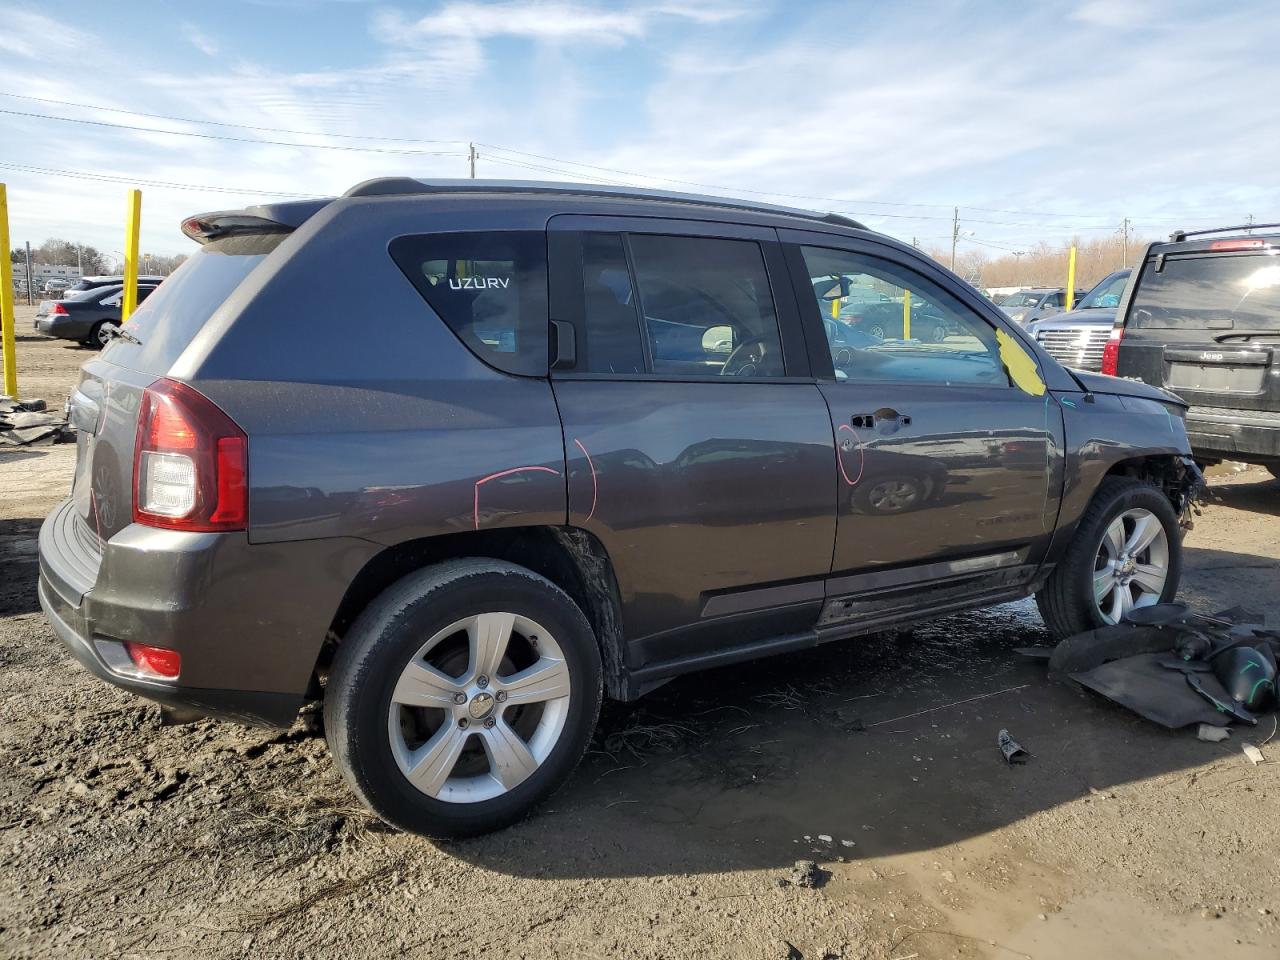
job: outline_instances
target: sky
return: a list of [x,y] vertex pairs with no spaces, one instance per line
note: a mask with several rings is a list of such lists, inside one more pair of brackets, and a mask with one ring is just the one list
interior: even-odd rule
[[178,225],[188,215],[290,197],[335,195],[376,176],[462,177],[468,175],[467,144],[476,144],[478,177],[605,182],[733,196],[849,214],[877,229],[930,248],[950,245],[953,208],[960,207],[960,247],[997,255],[1037,243],[1115,235],[1126,216],[1137,235],[1154,238],[1181,227],[1280,220],[1279,6],[1272,0],[1206,3],[1201,0],[941,0],[787,3],[762,0],[652,0],[624,5],[574,0],[450,0],[392,5],[348,0],[9,4],[0,0],[0,182],[7,183],[13,244],[61,236],[110,251],[122,250],[127,189],[143,189],[143,253],[189,252]]

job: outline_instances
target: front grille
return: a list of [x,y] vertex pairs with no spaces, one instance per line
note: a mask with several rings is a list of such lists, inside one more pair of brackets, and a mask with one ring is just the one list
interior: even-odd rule
[[1111,333],[1111,326],[1082,326],[1037,331],[1036,339],[1053,358],[1065,366],[1086,371],[1100,371],[1104,347]]

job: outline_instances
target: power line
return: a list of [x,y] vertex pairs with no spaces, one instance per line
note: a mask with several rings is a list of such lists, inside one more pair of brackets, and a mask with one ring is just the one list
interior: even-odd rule
[[383,142],[449,144],[457,145],[467,142],[460,140],[441,140],[389,137],[355,134],[329,133],[240,124],[213,120],[189,118],[149,113],[96,104],[88,104],[0,91],[0,96],[35,102],[117,113],[132,116],[203,125],[292,135],[319,136],[343,139],[369,140]]
[[260,145],[274,145],[305,149],[323,149],[348,152],[361,152],[402,155],[437,156],[463,156],[467,154],[456,151],[434,151],[397,148],[366,147],[329,144],[313,144],[237,137],[196,132],[167,130],[93,120],[10,110],[0,108],[0,114],[31,118],[165,135],[190,137],[208,140],[236,142]]
[[[477,142],[479,146],[509,154],[610,173],[626,177],[722,191],[836,204],[944,209],[946,204],[840,198],[737,187],[647,174]],[[443,151],[302,143],[169,130],[39,113],[0,109],[0,113],[23,117],[89,125],[157,134],[297,148],[423,156],[469,156],[471,152]],[[85,109],[90,109],[175,122],[294,135],[400,143],[462,145],[467,141],[385,137],[370,135],[314,132],[149,113],[108,106],[32,96],[0,91],[0,96]],[[1097,218],[1095,214],[1037,211],[969,206],[963,209],[986,213],[1080,219]],[[523,163],[486,154],[487,160],[606,183],[617,182],[598,177],[589,177],[577,170]],[[948,220],[952,217],[939,216],[878,213],[874,215],[899,219]],[[1014,223],[996,220],[972,220],[988,224],[1060,228],[1066,225],[1032,223]],[[1215,219],[1211,217],[1143,217],[1151,222],[1181,222]],[[1108,229],[1090,225],[1072,229]]]
[[309,199],[321,196],[320,194],[297,193],[257,189],[191,184],[94,173],[5,162],[0,162],[0,168],[47,175],[86,180],[128,184],[138,186],[240,195]]

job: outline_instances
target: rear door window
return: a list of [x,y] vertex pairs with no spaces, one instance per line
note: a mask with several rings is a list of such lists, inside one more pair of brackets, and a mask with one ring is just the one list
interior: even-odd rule
[[1239,332],[1280,333],[1280,256],[1223,254],[1194,256],[1166,256],[1162,265],[1155,260],[1146,263],[1134,292],[1127,326],[1138,329],[1231,330]]
[[543,232],[499,232],[449,233],[395,238],[390,245],[391,256],[428,304],[475,355],[497,369],[518,375],[546,376],[548,367],[548,326],[546,240]]
[[782,377],[785,373],[778,322],[761,246],[754,241],[696,237],[633,234],[628,236],[636,285],[653,373],[686,376]]

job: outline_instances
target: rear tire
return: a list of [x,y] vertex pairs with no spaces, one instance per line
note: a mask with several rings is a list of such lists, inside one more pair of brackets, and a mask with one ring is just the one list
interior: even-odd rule
[[102,329],[108,321],[99,321],[94,324],[89,333],[81,343],[84,346],[97,350],[101,350],[105,347],[105,343],[101,339]]
[[551,582],[515,564],[478,558],[450,561],[410,574],[388,588],[365,609],[345,636],[333,663],[324,699],[325,734],[336,763],[353,790],[381,819],[398,828],[427,836],[459,838],[490,832],[519,821],[567,780],[583,755],[596,724],[602,695],[602,665],[596,641],[585,616],[567,595]]
[[[1138,558],[1148,561],[1138,565],[1140,571],[1155,565],[1163,565],[1164,580],[1158,592],[1143,596],[1141,583],[1133,590],[1139,594],[1138,605],[1171,601],[1176,594],[1182,565],[1181,533],[1175,512],[1167,497],[1154,485],[1134,478],[1108,477],[1103,480],[1082,516],[1071,543],[1046,583],[1036,595],[1037,606],[1049,632],[1059,639],[1113,623],[1100,607],[1095,591],[1109,587],[1113,592],[1122,588],[1105,579],[1107,563],[1099,564],[1107,550],[1104,540],[1115,523],[1123,533],[1128,517],[1150,515],[1159,525],[1154,546],[1159,546],[1162,531],[1165,557],[1164,564],[1152,564],[1157,559],[1149,552],[1156,548],[1149,543]],[[1115,599],[1110,591],[1105,597]],[[1095,588],[1095,577],[1101,586]],[[1108,603],[1109,611],[1116,608]]]

